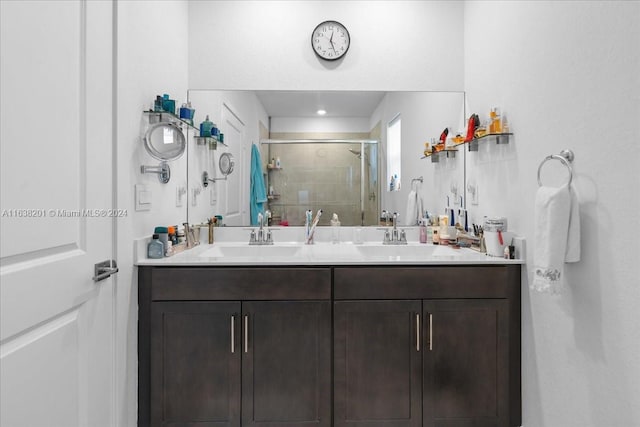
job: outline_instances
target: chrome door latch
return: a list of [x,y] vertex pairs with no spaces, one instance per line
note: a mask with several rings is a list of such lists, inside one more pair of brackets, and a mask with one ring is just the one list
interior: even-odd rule
[[115,260],[108,260],[101,262],[94,265],[94,277],[92,278],[94,282],[97,282],[107,278],[119,271]]

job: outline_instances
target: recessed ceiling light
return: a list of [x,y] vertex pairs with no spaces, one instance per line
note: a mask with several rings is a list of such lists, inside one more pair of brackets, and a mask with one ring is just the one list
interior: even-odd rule
[[326,114],[326,110],[320,109],[317,112],[318,115],[324,115]]

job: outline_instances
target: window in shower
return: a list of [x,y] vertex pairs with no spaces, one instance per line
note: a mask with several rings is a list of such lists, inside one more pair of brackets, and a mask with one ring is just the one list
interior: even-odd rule
[[387,126],[387,170],[386,183],[388,191],[398,191],[400,187],[401,177],[401,118],[398,114],[394,119],[389,122]]

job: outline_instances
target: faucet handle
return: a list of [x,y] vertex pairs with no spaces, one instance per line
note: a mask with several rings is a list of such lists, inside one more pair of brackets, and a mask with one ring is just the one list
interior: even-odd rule
[[250,235],[250,239],[249,244],[255,244],[256,242],[256,235],[255,230],[252,229]]
[[399,240],[400,244],[407,244],[406,233],[404,229],[403,228],[400,232],[400,236]]

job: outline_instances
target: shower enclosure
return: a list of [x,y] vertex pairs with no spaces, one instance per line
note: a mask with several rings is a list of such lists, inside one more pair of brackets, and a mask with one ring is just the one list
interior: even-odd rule
[[376,140],[299,140],[263,140],[268,146],[266,181],[269,201],[268,207],[271,211],[274,226],[284,221],[292,226],[304,224],[305,212],[310,209],[315,213],[319,209],[324,210],[320,225],[328,225],[333,213],[336,213],[344,226],[368,225],[378,225],[379,209],[378,145]]

